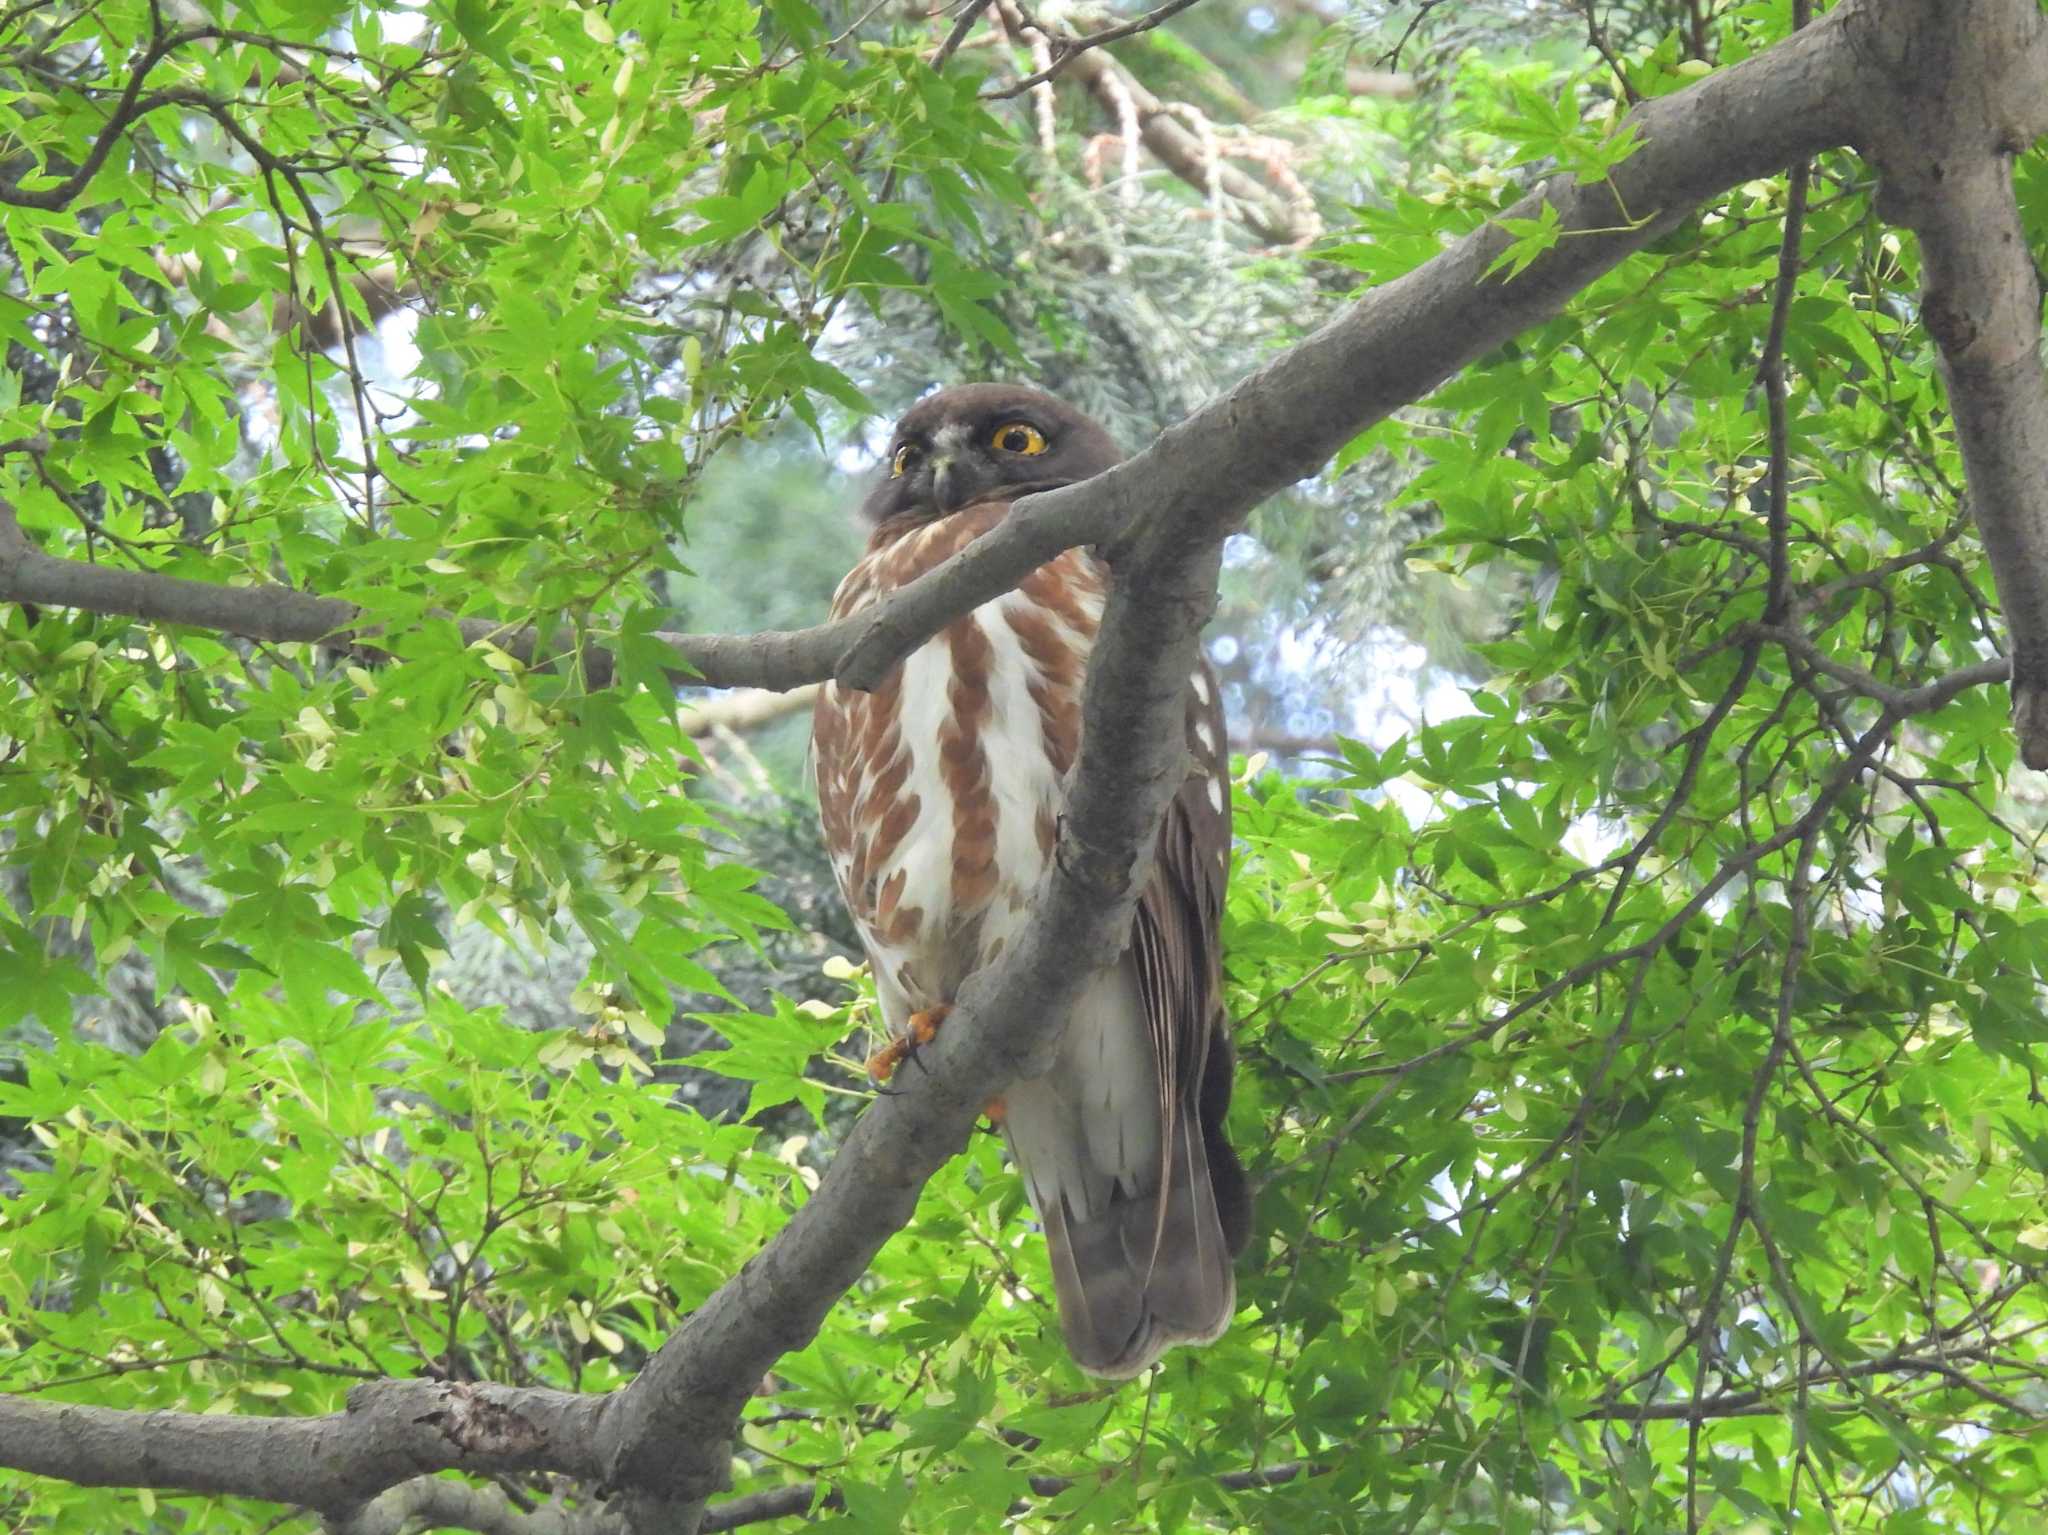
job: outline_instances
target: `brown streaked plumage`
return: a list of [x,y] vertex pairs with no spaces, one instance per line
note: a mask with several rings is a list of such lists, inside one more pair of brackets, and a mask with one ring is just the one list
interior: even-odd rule
[[[1089,986],[1074,1011],[1050,1071],[1007,1092],[999,1118],[1047,1237],[1063,1332],[1075,1360],[1092,1374],[1136,1375],[1172,1344],[1211,1341],[1226,1328],[1236,1300],[1231,1262],[1250,1234],[1249,1190],[1223,1129],[1234,1063],[1221,996],[1219,929],[1230,847],[1227,763],[1218,685],[1204,662],[1187,682],[1188,777],[1169,807],[1123,960]],[[1090,552],[1074,549],[1047,562],[1011,591],[947,626],[866,695],[826,685],[814,714],[814,763],[824,834],[839,885],[865,940],[885,1015],[899,1037],[927,1037],[968,975],[990,962],[1021,929],[1057,841],[1058,817],[1080,744],[1082,688],[1106,593],[1107,573]],[[1016,386],[976,385],[937,393],[898,423],[884,477],[862,508],[874,527],[866,553],[835,595],[833,617],[855,613],[935,566],[997,524],[1017,497],[1100,474],[1122,456],[1100,427],[1049,396]]]

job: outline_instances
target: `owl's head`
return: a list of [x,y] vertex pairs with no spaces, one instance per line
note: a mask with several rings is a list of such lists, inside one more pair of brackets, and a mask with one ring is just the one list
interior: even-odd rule
[[896,424],[880,481],[863,502],[863,515],[875,524],[905,516],[932,520],[993,497],[1014,497],[1087,479],[1118,463],[1123,456],[1105,430],[1076,410],[1041,392],[1010,384],[975,384],[943,390],[918,403]]

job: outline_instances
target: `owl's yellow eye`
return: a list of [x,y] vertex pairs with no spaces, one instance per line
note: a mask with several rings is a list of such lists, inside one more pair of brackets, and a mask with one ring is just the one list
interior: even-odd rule
[[1029,456],[1039,455],[1047,451],[1048,443],[1043,434],[1029,423],[1019,421],[1007,423],[997,428],[992,437],[993,445],[1001,451]]
[[891,478],[900,477],[906,473],[915,462],[918,456],[918,451],[914,446],[906,444],[897,448],[891,462]]

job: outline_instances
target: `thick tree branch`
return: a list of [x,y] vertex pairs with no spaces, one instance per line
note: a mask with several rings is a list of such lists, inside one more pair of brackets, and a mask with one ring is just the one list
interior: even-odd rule
[[427,1472],[457,1468],[470,1472],[551,1470],[599,1486],[602,1473],[593,1458],[593,1429],[607,1399],[545,1389],[392,1380],[355,1388],[344,1412],[320,1418],[286,1419],[114,1410],[0,1394],[0,1464],[89,1486],[139,1486],[262,1498],[344,1515],[385,1490]]
[[[1053,520],[1093,521],[1116,574],[1089,676],[1082,753],[1054,866],[1026,932],[998,964],[970,979],[916,1091],[879,1101],[863,1117],[815,1195],[775,1240],[695,1313],[624,1393],[604,1426],[613,1481],[649,1502],[633,1526],[700,1505],[717,1488],[730,1429],[752,1388],[782,1352],[804,1345],[889,1235],[908,1220],[924,1180],[959,1148],[985,1099],[1043,1062],[1084,979],[1119,953],[1160,811],[1182,773],[1181,690],[1212,603],[1220,546],[1261,499],[1316,468],[1352,435],[1562,305],[1580,286],[1676,224],[1690,204],[1723,187],[1764,174],[1843,135],[1850,72],[1834,26],[1823,25],[1697,88],[1650,103],[1637,115],[1644,146],[1599,186],[1557,177],[1517,212],[1526,218],[1548,197],[1565,234],[1513,279],[1488,276],[1509,236],[1489,226],[1418,271],[1387,285],[1131,460],[1090,482],[1029,499],[967,553],[1008,584],[1007,553]],[[866,657],[884,667],[903,653],[892,645]],[[848,656],[841,679],[872,679]]]
[[2032,5],[1974,6],[1946,27],[1926,25],[1922,5],[1857,7],[1847,18],[1846,39],[1881,83],[1859,125],[1858,141],[1882,173],[1880,211],[1919,235],[1923,268],[1922,317],[1940,349],[1973,509],[2011,635],[2013,716],[2023,759],[2030,768],[2048,768],[2048,376],[2040,359],[2042,291],[2012,188],[2012,158],[2048,130],[2048,20]]

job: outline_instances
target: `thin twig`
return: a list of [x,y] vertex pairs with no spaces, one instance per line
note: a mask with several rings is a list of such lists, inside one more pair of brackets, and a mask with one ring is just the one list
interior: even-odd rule
[[1766,623],[1782,623],[1789,599],[1789,455],[1784,347],[1791,305],[1796,291],[1811,162],[1802,159],[1790,172],[1783,232],[1772,308],[1758,373],[1766,400],[1769,446],[1767,477],[1769,554],[1769,583],[1765,611]]
[[950,59],[963,44],[982,14],[995,0],[966,0],[954,25],[928,62],[934,72],[942,71]]
[[1191,8],[1200,0],[1169,0],[1164,4],[1131,21],[1077,38],[1047,35],[1052,57],[1050,64],[1019,80],[982,92],[983,100],[1008,99],[1051,80],[1076,57],[1092,49],[1153,29],[1172,17]]

